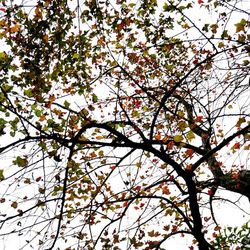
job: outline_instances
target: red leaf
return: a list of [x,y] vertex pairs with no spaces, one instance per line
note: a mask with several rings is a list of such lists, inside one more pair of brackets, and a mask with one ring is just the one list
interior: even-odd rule
[[173,149],[174,145],[174,141],[170,141],[167,145],[167,149],[169,150]]
[[196,122],[203,122],[203,116],[197,116],[196,118]]
[[239,190],[241,187],[240,183],[237,183],[235,186],[235,188]]
[[128,202],[126,200],[123,204],[124,207],[128,207]]
[[135,93],[138,94],[142,93],[142,90],[141,89],[137,89],[136,88]]
[[234,144],[233,148],[235,149],[239,149],[240,147],[240,143],[238,142]]
[[193,150],[191,149],[187,149],[185,153],[186,156],[190,158],[192,158],[193,154]]
[[42,177],[40,176],[36,178],[36,182],[39,182],[40,181]]
[[202,4],[203,2],[203,0],[198,0],[198,4]]
[[209,189],[208,192],[209,197],[210,196],[214,195],[214,190],[213,189]]
[[116,168],[116,166],[111,166],[111,170],[114,171]]

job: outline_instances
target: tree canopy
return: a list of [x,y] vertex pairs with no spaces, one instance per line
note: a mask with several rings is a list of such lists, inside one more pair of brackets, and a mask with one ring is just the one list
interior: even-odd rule
[[[250,170],[248,166],[250,130],[249,109],[250,36],[249,5],[246,1],[188,0],[184,1],[172,0],[159,1],[155,0],[106,0],[74,0],[14,1],[2,0],[0,10],[0,114],[0,153],[1,157],[0,174],[1,188],[0,233],[4,246],[11,246],[13,237],[19,237],[20,249],[146,249],[164,249],[171,237],[191,239],[188,249],[229,249],[233,245],[241,249],[248,244],[249,232],[248,223],[241,228],[223,227],[215,211],[219,203],[234,203],[240,209],[240,202],[250,203]],[[224,192],[231,192],[228,199],[223,196]]]

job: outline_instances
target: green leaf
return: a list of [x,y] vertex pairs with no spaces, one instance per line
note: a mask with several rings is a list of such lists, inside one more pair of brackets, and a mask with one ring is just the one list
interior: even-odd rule
[[68,108],[70,107],[70,103],[69,102],[65,100],[64,103],[65,108],[69,109]]
[[23,157],[25,158],[23,158],[19,156],[17,156],[16,160],[13,161],[14,164],[20,167],[26,167],[28,165],[28,161],[27,158]]
[[240,22],[235,24],[236,28],[236,33],[240,32],[241,31],[245,32],[245,27],[247,23],[248,22],[244,19],[240,19],[242,20]]
[[98,100],[98,98],[93,92],[92,96],[92,100],[95,104]]
[[32,89],[28,89],[24,90],[24,95],[28,96],[29,98],[33,97],[33,94]]
[[77,59],[81,56],[77,53],[74,53],[72,57],[72,58]]

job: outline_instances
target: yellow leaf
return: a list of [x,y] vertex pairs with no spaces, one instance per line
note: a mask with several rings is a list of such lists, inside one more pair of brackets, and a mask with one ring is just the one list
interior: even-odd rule
[[184,121],[180,121],[178,124],[178,126],[181,131],[185,131],[185,130],[187,127],[188,126],[186,122]]
[[182,111],[178,111],[178,116],[180,117],[184,117],[185,115],[186,114]]
[[186,138],[190,141],[191,141],[195,138],[195,134],[191,131],[189,131],[186,136],[188,137]]
[[3,60],[7,59],[8,56],[7,55],[5,52],[0,52],[0,60],[3,59]]
[[176,143],[177,141],[177,143],[182,141],[183,140],[183,136],[181,135],[175,135],[173,139]]

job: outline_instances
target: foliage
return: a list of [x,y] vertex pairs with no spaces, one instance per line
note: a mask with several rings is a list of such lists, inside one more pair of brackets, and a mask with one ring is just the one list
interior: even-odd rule
[[[187,0],[145,1],[101,1],[97,0],[75,1],[58,0],[30,1],[2,1],[0,11],[0,38],[3,45],[0,49],[0,129],[1,143],[0,147],[1,163],[0,175],[1,187],[1,238],[10,240],[13,235],[19,235],[22,248],[51,249],[60,248],[69,249],[164,249],[171,237],[191,237],[190,249],[214,249],[223,239],[228,246],[232,237],[222,236],[221,225],[217,225],[214,201],[223,199],[218,190],[224,189],[233,192],[232,198],[250,199],[250,172],[247,167],[247,157],[249,153],[249,58],[250,50],[249,15],[246,1]],[[206,207],[209,214],[202,212]],[[239,236],[242,231],[236,231]]]
[[250,234],[250,229],[247,223],[240,228],[234,227],[235,228],[229,227],[228,227],[222,230],[222,232],[217,236],[216,237],[216,242],[215,247],[217,247],[217,249],[221,249],[223,246],[223,249],[227,249],[225,248],[232,249],[228,247],[236,246],[236,249],[241,249],[241,247],[245,247],[245,249],[250,248],[250,240],[249,242]]

